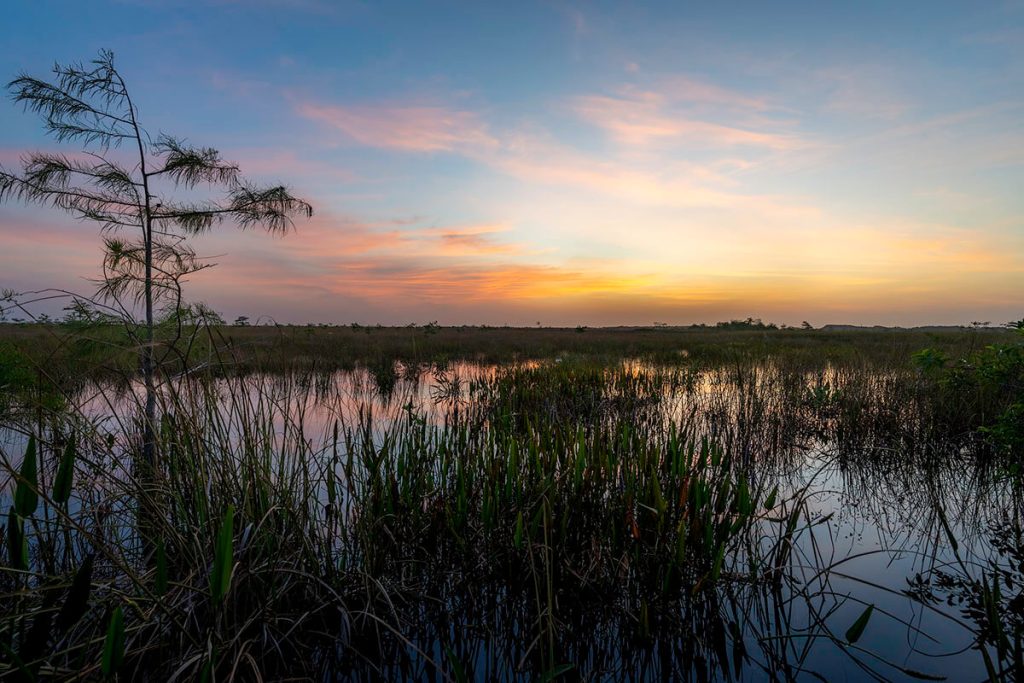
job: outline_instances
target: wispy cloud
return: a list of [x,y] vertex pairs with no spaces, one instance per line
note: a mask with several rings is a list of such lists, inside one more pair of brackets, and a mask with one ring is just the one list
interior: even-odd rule
[[739,110],[762,111],[782,108],[777,103],[773,103],[766,97],[752,94],[724,86],[689,75],[679,74],[662,78],[655,89],[667,99],[697,105],[712,105]]
[[436,245],[440,253],[447,256],[471,256],[476,255],[519,254],[525,251],[523,245],[501,241],[500,236],[510,231],[504,225],[478,225],[474,226],[456,226],[419,230],[415,231],[415,237],[436,240]]
[[813,75],[823,86],[827,92],[824,104],[825,110],[863,117],[895,120],[908,113],[913,108],[913,101],[899,81],[899,75],[892,67],[865,65],[845,65],[817,70]]
[[810,142],[802,138],[791,128],[791,122],[778,118],[781,113],[792,114],[789,109],[763,96],[727,87],[687,74],[675,74],[649,79],[642,85],[634,82],[620,85],[605,93],[580,95],[570,99],[570,108],[585,121],[604,130],[620,143],[627,146],[662,145],[671,142],[704,148],[727,148],[737,146],[759,147],[774,150],[787,150],[807,146]]
[[661,93],[646,91],[628,91],[616,96],[591,95],[578,98],[573,103],[574,111],[586,121],[605,130],[617,141],[626,145],[643,145],[676,141],[699,147],[712,148],[742,146],[761,147],[778,150],[794,149],[807,144],[794,134],[753,130],[694,118],[672,107],[672,102]]
[[[621,154],[597,153],[563,142],[540,126],[532,125],[502,130],[489,125],[480,114],[467,110],[436,106],[394,105],[337,106],[306,102],[298,105],[299,114],[340,130],[362,145],[416,153],[441,152],[457,154],[497,171],[536,185],[563,186],[622,198],[633,203],[676,207],[736,206],[766,199],[735,192],[732,175],[764,160],[740,155],[743,149],[779,154],[808,147],[810,143],[793,133],[745,129],[673,114],[674,108],[682,100],[732,108],[754,115],[769,106],[761,99],[690,79],[671,81],[672,96],[647,91],[625,90],[617,96],[593,95],[572,98],[570,108],[574,115],[608,132],[621,146]],[[681,161],[665,143],[718,152],[718,158],[704,162]],[[647,156],[641,160],[633,158],[638,148],[644,148]]]
[[297,108],[301,115],[325,124],[344,133],[361,144],[373,147],[415,152],[457,151],[469,148],[496,147],[499,143],[489,132],[487,127],[474,112],[438,106],[414,105],[371,105],[337,106],[303,103]]

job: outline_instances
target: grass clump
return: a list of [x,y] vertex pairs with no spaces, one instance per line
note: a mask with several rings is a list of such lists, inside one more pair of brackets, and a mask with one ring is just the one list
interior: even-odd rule
[[[376,418],[365,402],[318,431],[307,426],[310,384],[245,377],[215,382],[199,379],[174,383],[162,395],[157,466],[152,470],[135,466],[139,434],[129,420],[119,425],[67,415],[30,436],[31,449],[4,456],[3,469],[15,494],[1,548],[0,591],[12,608],[0,615],[0,668],[25,680],[78,675],[133,678],[232,678],[331,675],[354,678],[405,668],[443,677],[479,674],[479,647],[504,677],[527,679],[572,667],[600,676],[611,665],[604,659],[589,661],[579,637],[587,628],[632,639],[636,660],[619,661],[620,676],[628,676],[660,639],[698,627],[709,636],[675,653],[674,667],[726,671],[767,661],[747,651],[739,631],[740,596],[780,589],[788,579],[787,549],[801,517],[799,499],[766,490],[719,443],[695,437],[679,420],[636,419],[657,402],[668,374],[642,380],[633,374],[554,365],[528,378],[512,369],[437,390],[431,413],[409,406]],[[508,632],[479,631],[473,619],[500,620]]]

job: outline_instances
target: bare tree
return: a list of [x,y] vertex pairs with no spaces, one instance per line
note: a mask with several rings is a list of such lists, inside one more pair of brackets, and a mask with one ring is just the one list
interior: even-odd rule
[[[237,165],[222,160],[217,149],[191,146],[184,141],[161,133],[154,140],[140,123],[139,112],[110,51],[103,50],[90,64],[54,65],[52,82],[21,74],[7,85],[13,100],[43,118],[46,131],[60,142],[79,143],[82,152],[74,157],[37,152],[23,157],[20,175],[0,167],[0,202],[12,199],[56,207],[80,219],[97,223],[101,228],[105,251],[99,299],[119,313],[138,343],[145,394],[143,434],[143,459],[149,466],[155,465],[156,362],[154,350],[154,313],[161,308],[180,319],[182,278],[207,266],[188,245],[188,238],[224,222],[282,233],[294,228],[293,217],[313,215],[311,206],[282,186],[256,187],[243,180]],[[199,186],[220,187],[223,195],[216,199],[197,197]],[[111,149],[123,148],[122,152],[111,154]]]

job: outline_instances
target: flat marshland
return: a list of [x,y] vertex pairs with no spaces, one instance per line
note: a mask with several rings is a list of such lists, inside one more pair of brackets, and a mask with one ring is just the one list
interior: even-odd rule
[[5,325],[0,336],[2,403],[0,593],[0,675],[35,679],[212,680],[1020,680],[1022,667],[1024,519],[1020,462],[1024,449],[1024,339],[1012,330],[802,330],[690,328],[545,329],[222,326],[193,330],[161,349],[156,460],[150,465],[139,457],[141,396],[134,368],[138,355],[112,326]]

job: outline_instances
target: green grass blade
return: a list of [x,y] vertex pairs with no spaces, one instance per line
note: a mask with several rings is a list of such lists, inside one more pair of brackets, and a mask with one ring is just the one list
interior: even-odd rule
[[446,656],[450,664],[452,672],[452,678],[458,683],[467,683],[469,680],[464,668],[453,650],[449,646],[445,645],[444,648]]
[[76,441],[73,433],[71,438],[68,442],[66,446],[53,483],[53,498],[56,503],[61,504],[66,504],[69,499],[72,488],[74,472],[74,465],[76,458]]
[[58,627],[61,632],[67,631],[86,613],[91,589],[94,556],[89,553],[77,571],[68,594],[58,616]]
[[24,518],[33,515],[38,505],[38,475],[37,471],[38,463],[36,443],[34,435],[29,437],[29,439],[25,454],[19,473],[19,477],[14,499],[14,507],[19,516]]
[[542,683],[547,683],[561,677],[575,668],[573,664],[560,664],[562,665],[557,665],[546,671],[542,674],[539,680]]
[[101,670],[105,678],[112,679],[120,668],[123,662],[125,642],[124,620],[122,609],[119,605],[112,613],[104,642],[101,664]]
[[219,602],[224,599],[230,587],[230,581],[233,565],[233,529],[234,507],[229,505],[223,521],[216,537],[214,562],[211,577],[211,595],[214,602]]
[[853,644],[859,640],[863,633],[874,610],[874,604],[867,607],[864,611],[846,632],[845,636],[848,643]]
[[7,523],[7,535],[8,557],[9,563],[12,568],[19,569],[27,569],[27,556],[25,552],[24,524],[22,519],[17,513],[13,505],[9,511]]

